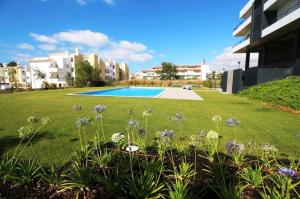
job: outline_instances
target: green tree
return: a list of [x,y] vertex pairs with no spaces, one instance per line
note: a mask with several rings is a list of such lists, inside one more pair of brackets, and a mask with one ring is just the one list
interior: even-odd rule
[[16,67],[17,65],[18,64],[14,61],[12,61],[8,63],[7,66],[10,67]]
[[92,75],[93,67],[88,63],[90,62],[84,61],[85,62],[79,61],[75,66],[75,85],[79,87],[81,87],[88,86],[92,80]]
[[71,72],[67,72],[66,76],[65,77],[66,81],[68,85],[69,86],[73,87],[74,85],[74,78],[72,76]]
[[160,76],[160,79],[163,80],[170,80],[179,79],[179,76],[177,74],[176,66],[171,63],[167,62],[163,62],[162,65],[162,69],[157,72]]

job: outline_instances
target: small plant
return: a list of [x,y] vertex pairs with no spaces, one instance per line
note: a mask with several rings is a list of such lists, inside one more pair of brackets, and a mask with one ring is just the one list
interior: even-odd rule
[[238,143],[235,141],[231,141],[226,144],[227,151],[232,157],[234,163],[239,166],[243,163],[244,159],[244,154],[243,156],[244,149],[244,145],[240,143]]
[[0,160],[0,181],[1,183],[6,184],[7,181],[12,178],[12,173],[14,169],[15,165],[15,159],[11,157],[7,156],[9,155],[4,155]]
[[267,176],[267,179],[271,182],[273,186],[263,186],[264,191],[260,194],[263,199],[285,199],[300,198],[300,196],[296,189],[296,188],[300,183],[300,181],[298,181],[294,182],[293,178],[295,173],[293,170],[284,169],[280,169],[277,173],[273,173]]
[[93,164],[100,168],[104,168],[108,167],[110,162],[112,161],[113,157],[113,156],[112,152],[108,151],[109,150],[105,150],[102,152],[101,150],[99,154],[94,155],[92,160]]
[[260,188],[262,186],[264,179],[263,175],[262,174],[261,167],[257,168],[254,169],[250,167],[245,167],[247,168],[242,169],[241,173],[240,171],[239,173],[245,184],[244,188],[248,187],[253,188]]
[[189,196],[189,191],[188,184],[187,184],[180,180],[176,180],[175,183],[171,182],[169,186],[168,184],[169,194],[170,199],[183,199],[192,198],[190,197]]
[[20,160],[16,166],[15,170],[14,171],[13,179],[15,183],[16,186],[30,185],[32,183],[36,180],[41,178],[42,174],[41,173],[41,167],[38,163],[36,159],[37,158],[30,158],[26,160]]
[[129,194],[132,198],[139,199],[147,199],[145,198],[152,199],[157,199],[162,198],[164,197],[163,192],[164,188],[164,184],[156,181],[156,175],[152,173],[147,172],[143,172],[143,173],[138,175],[133,178],[135,179],[129,178],[128,177],[127,184],[127,190],[129,190]]
[[51,185],[54,186],[60,187],[62,185],[64,178],[63,178],[65,174],[65,168],[62,166],[52,166],[49,170],[45,171],[43,175],[43,179]]
[[174,178],[176,179],[187,183],[191,181],[189,180],[195,175],[195,171],[193,169],[193,165],[185,162],[181,162],[179,166],[179,170],[177,171],[176,169],[174,172]]

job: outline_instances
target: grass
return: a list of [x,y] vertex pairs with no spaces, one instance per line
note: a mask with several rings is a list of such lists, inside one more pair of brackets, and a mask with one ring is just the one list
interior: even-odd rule
[[[108,97],[68,96],[65,94],[76,92],[91,90],[95,90],[95,88],[71,89],[42,91],[7,94],[0,95],[0,111],[1,115],[0,124],[0,154],[7,152],[12,152],[14,148],[18,145],[18,129],[27,123],[27,117],[35,115],[42,117],[48,117],[52,119],[53,123],[45,131],[40,133],[33,143],[33,150],[43,164],[52,164],[55,162],[62,162],[66,160],[74,149],[79,147],[78,136],[76,132],[75,123],[77,119],[84,116],[93,117],[92,108],[99,103],[108,107],[103,116],[105,131],[108,138],[114,133],[123,131],[127,126],[129,117],[128,112],[130,108],[134,108],[136,118],[144,127],[145,123],[142,118],[142,111],[152,107],[155,111],[153,116],[149,121],[149,129],[148,141],[150,142],[154,138],[157,131],[173,128],[167,118],[178,112],[182,113],[184,117],[184,121],[182,125],[182,132],[175,128],[175,137],[178,143],[180,137],[196,134],[202,130],[217,129],[211,119],[214,115],[218,114],[222,116],[223,120],[219,130],[222,137],[222,145],[234,138],[233,129],[225,126],[225,120],[231,117],[235,118],[241,121],[241,125],[237,130],[237,140],[246,144],[250,141],[255,141],[258,143],[269,143],[274,145],[279,149],[279,153],[283,153],[300,155],[299,140],[296,135],[300,132],[300,116],[263,106],[254,101],[244,98],[232,95],[227,95],[215,92],[197,91],[198,94],[206,100],[202,101],[195,101],[155,99],[124,98]],[[84,110],[79,114],[72,111],[73,104],[81,104]],[[94,136],[93,126],[87,135],[91,140]],[[33,152],[27,151],[27,156],[31,156]]]
[[240,92],[239,94],[248,98],[264,101],[277,106],[285,106],[295,110],[300,110],[300,77],[291,77],[283,80],[279,80],[267,83],[254,86],[246,90]]

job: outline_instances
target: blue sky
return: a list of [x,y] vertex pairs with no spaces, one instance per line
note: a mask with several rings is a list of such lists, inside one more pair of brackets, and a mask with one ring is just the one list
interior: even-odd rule
[[[159,64],[163,61],[169,61],[176,64],[201,63],[204,57],[211,67],[235,67],[236,60],[243,58],[230,55],[228,48],[239,39],[231,37],[233,29],[239,22],[239,11],[248,0],[235,0],[234,2],[226,0],[212,0],[208,1],[200,0],[0,0],[0,22],[1,26],[0,37],[0,62],[6,62],[13,60],[24,62],[29,58],[35,56],[43,56],[53,52],[68,50],[72,51],[76,47],[80,47],[82,52],[95,52],[105,59],[111,57],[123,61],[128,61],[131,71],[135,72]],[[221,63],[223,59],[227,64]]]

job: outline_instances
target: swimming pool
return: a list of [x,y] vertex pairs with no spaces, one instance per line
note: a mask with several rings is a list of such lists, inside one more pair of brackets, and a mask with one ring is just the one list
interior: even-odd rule
[[150,88],[132,87],[125,87],[127,88],[122,88],[103,90],[94,91],[78,93],[76,94],[80,95],[97,96],[109,96],[128,97],[140,97],[153,98],[158,96],[166,89],[162,88]]

